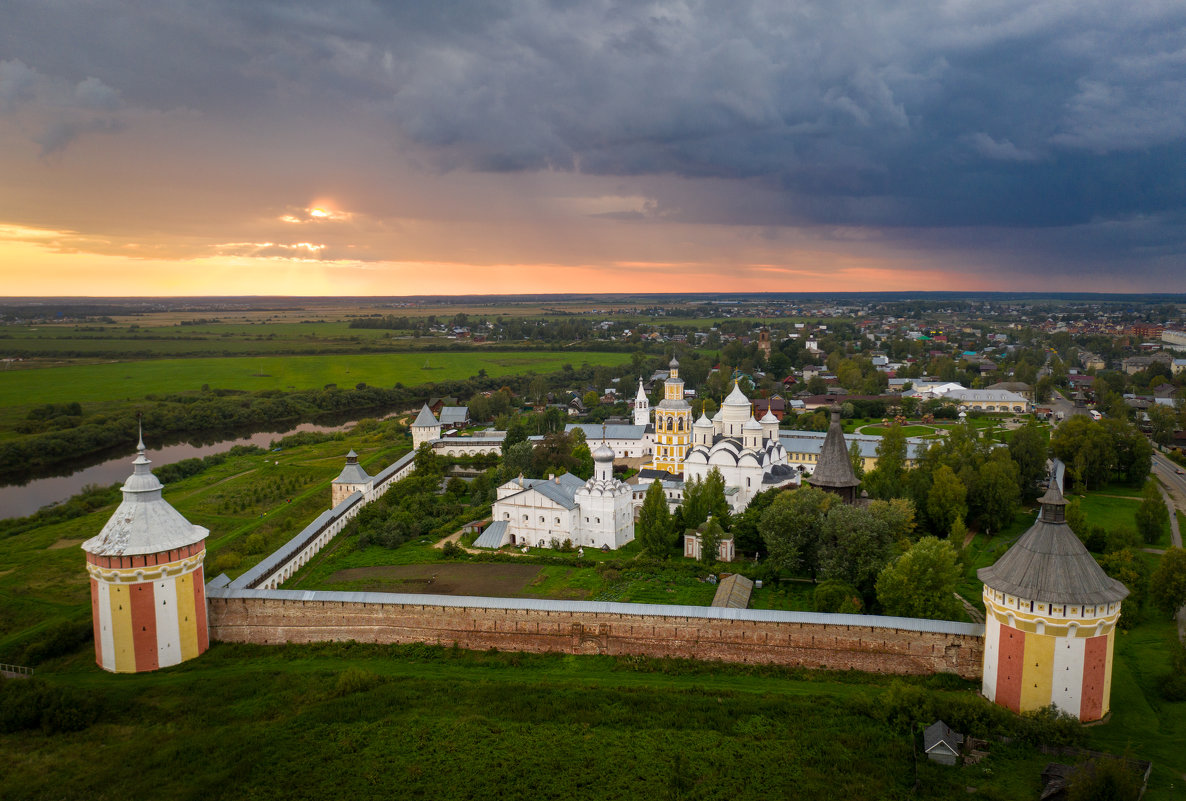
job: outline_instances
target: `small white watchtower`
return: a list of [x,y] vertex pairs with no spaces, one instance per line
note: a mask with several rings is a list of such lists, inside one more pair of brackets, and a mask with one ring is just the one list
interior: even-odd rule
[[411,430],[413,450],[418,449],[421,444],[440,438],[441,434],[441,424],[426,403],[411,425]]

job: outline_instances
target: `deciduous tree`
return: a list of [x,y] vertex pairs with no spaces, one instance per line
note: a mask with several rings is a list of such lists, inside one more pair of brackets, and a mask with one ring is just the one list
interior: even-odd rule
[[769,561],[775,568],[793,572],[804,571],[814,578],[819,569],[819,547],[824,517],[829,509],[837,502],[836,496],[814,487],[807,485],[778,495],[759,519],[758,529],[769,554]]
[[869,508],[837,504],[828,510],[822,525],[819,550],[820,576],[826,579],[840,579],[853,585],[870,598],[877,575],[895,553],[895,543],[890,524]]
[[701,547],[700,562],[706,565],[710,565],[718,560],[719,544],[726,534],[715,518],[710,518],[701,532]]
[[969,504],[973,517],[978,523],[981,529],[987,533],[999,532],[1011,523],[1016,512],[1020,497],[1017,478],[1017,465],[1003,453],[1004,458],[995,458],[987,461],[980,467],[970,493]]
[[895,616],[942,619],[957,619],[958,604],[953,594],[960,576],[957,553],[950,542],[932,537],[924,537],[879,572],[876,582],[877,598],[887,614]]
[[653,557],[662,558],[668,554],[672,540],[671,518],[665,493],[661,483],[655,480],[648,489],[636,524],[636,536],[644,550]]
[[1150,598],[1156,607],[1169,616],[1175,615],[1178,609],[1186,605],[1186,551],[1178,547],[1170,547],[1162,557],[1159,565],[1150,578]]
[[871,497],[885,499],[902,496],[906,490],[905,484],[906,438],[901,426],[895,424],[884,430],[876,449],[877,459],[877,466],[865,476],[864,483]]
[[1036,424],[1031,423],[1013,431],[1008,447],[1010,455],[1018,466],[1019,474],[1019,487],[1023,500],[1032,500],[1040,494],[1039,483],[1045,475],[1048,446],[1041,430]]
[[933,474],[931,486],[927,496],[927,514],[939,531],[950,531],[955,520],[967,518],[967,489],[952,469],[946,465],[941,465]]
[[1143,492],[1141,503],[1135,512],[1136,529],[1146,544],[1154,544],[1168,528],[1169,522],[1169,514],[1168,509],[1155,483],[1149,482]]

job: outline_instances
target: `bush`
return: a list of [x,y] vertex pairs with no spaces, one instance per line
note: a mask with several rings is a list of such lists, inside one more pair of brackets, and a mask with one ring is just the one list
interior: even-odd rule
[[1085,546],[1090,551],[1094,553],[1104,553],[1108,545],[1108,531],[1101,526],[1097,525],[1089,526],[1086,533],[1080,537]]
[[64,621],[51,626],[34,640],[25,646],[22,662],[28,665],[36,665],[53,658],[75,652],[80,646],[93,640],[93,623],[89,620],[80,620],[76,621]]
[[1177,702],[1186,701],[1186,645],[1178,641],[1174,647],[1171,659],[1171,670],[1161,678],[1159,684],[1159,689],[1165,700]]
[[895,680],[881,698],[881,717],[893,728],[901,730],[912,730],[919,724],[928,725],[936,719],[935,708],[931,692],[922,687]]
[[8,733],[25,730],[40,729],[50,734],[79,731],[88,727],[98,719],[102,711],[102,701],[94,694],[48,684],[38,678],[0,681],[0,732]]
[[1066,797],[1071,801],[1094,801],[1098,799],[1115,799],[1115,801],[1137,801],[1141,795],[1141,781],[1138,773],[1131,768],[1125,760],[1111,757],[1100,757],[1080,766],[1069,779]]
[[1105,550],[1109,553],[1126,549],[1139,548],[1142,544],[1140,536],[1135,529],[1121,526],[1107,533],[1107,541]]
[[863,603],[860,593],[852,586],[842,581],[835,580],[821,582],[815,589],[813,599],[815,612],[858,614],[862,613]]
[[465,558],[467,552],[455,542],[451,541],[445,543],[442,549],[442,556],[447,559],[460,559]]
[[209,574],[215,576],[238,567],[242,560],[241,554],[236,551],[226,551],[221,553],[211,561],[208,567]]
[[334,695],[343,696],[361,692],[365,692],[385,682],[385,678],[369,671],[354,667],[350,667],[339,673],[335,688]]

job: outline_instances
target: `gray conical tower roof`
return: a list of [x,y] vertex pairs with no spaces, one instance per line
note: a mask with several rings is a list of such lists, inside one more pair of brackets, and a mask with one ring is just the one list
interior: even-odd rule
[[1037,520],[994,565],[978,570],[978,578],[990,588],[1027,600],[1055,604],[1091,605],[1122,601],[1130,592],[1121,582],[1108,577],[1065,521],[1064,508],[1066,503],[1055,482],[1051,480],[1050,487],[1041,500],[1041,511]]
[[810,484],[819,487],[841,488],[856,487],[861,483],[855,474],[850,460],[843,430],[841,426],[839,410],[834,408],[832,412],[831,423],[826,435],[817,466],[813,474],[808,480]]
[[436,426],[439,422],[427,404],[424,405],[412,424],[414,426]]

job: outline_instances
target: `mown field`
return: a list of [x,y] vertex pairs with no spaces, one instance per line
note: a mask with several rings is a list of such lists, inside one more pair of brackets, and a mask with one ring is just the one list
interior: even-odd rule
[[412,386],[429,382],[470,379],[483,369],[492,377],[530,372],[546,373],[558,370],[565,364],[619,365],[630,361],[630,354],[574,351],[561,353],[542,352],[408,353],[269,357],[166,359],[67,366],[0,372],[0,407],[26,407],[47,403],[77,401],[81,403],[136,399],[150,395],[201,389],[205,384],[214,389],[263,390],[319,389],[330,383],[349,388],[361,383],[377,386],[391,386],[397,383]]

